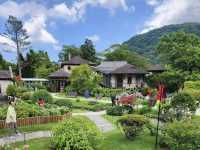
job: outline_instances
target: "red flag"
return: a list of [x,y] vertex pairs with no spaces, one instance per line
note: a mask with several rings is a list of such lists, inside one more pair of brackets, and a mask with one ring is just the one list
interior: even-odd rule
[[166,97],[166,90],[164,85],[162,84],[160,84],[158,88],[157,97],[157,101],[159,101],[159,102],[165,99]]

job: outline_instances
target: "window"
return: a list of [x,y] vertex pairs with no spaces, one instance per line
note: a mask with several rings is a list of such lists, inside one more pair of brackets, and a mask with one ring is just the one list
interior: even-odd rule
[[68,70],[71,70],[71,66],[68,66]]
[[128,78],[128,84],[132,84],[132,77],[130,75]]

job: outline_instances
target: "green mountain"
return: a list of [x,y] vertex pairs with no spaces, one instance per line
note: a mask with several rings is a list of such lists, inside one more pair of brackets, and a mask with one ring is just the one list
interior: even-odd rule
[[148,58],[154,62],[154,63],[159,62],[158,58],[155,53],[155,50],[160,38],[165,35],[171,33],[171,32],[182,31],[189,33],[193,33],[199,36],[200,36],[200,23],[183,23],[185,24],[170,25],[155,29],[143,34],[137,35],[131,38],[127,41],[122,44],[127,44],[130,50],[133,51],[134,51]]

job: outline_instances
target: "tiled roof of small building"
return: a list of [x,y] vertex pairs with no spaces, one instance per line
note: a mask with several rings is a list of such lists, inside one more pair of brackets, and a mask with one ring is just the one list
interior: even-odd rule
[[132,65],[128,64],[127,64],[123,66],[118,68],[111,73],[114,74],[146,74],[147,72],[141,69],[139,69]]
[[164,66],[159,64],[155,64],[157,65],[151,65],[153,66],[149,67],[148,71],[165,71],[166,70]]
[[69,61],[61,63],[61,66],[66,65],[77,65],[86,64],[91,65],[95,65],[95,64],[87,60],[82,58],[79,56],[74,56],[76,57],[72,57]]
[[127,62],[125,61],[105,61],[103,62],[99,65],[96,67],[96,70],[101,72],[107,74],[112,72],[118,68],[123,66],[127,64]]
[[102,62],[98,67],[97,65],[96,70],[102,73],[107,74],[146,74],[147,72],[141,69],[139,69],[134,66],[129,64],[125,61],[104,61],[106,62]]
[[59,71],[54,72],[47,77],[51,78],[67,78],[71,75],[69,73],[62,69],[58,70]]
[[12,79],[11,74],[9,70],[0,70],[0,80],[11,80]]

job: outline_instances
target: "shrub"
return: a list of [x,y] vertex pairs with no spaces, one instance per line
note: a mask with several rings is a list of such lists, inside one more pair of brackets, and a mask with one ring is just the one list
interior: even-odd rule
[[145,105],[144,107],[143,105],[143,107],[139,109],[139,114],[143,114],[141,115],[149,113],[151,110],[151,108],[150,107]]
[[35,92],[34,92],[31,99],[35,102],[37,102],[39,98],[41,98],[45,100],[45,102],[51,103],[53,99],[51,95],[48,91],[44,90],[39,90]]
[[123,107],[121,106],[115,106],[107,108],[106,113],[108,114],[106,115],[120,116],[123,114]]
[[143,130],[143,126],[148,123],[148,121],[144,116],[140,115],[127,115],[122,117],[117,121],[119,125],[122,129],[125,135],[128,139],[132,140]]
[[5,120],[7,112],[7,108],[5,107],[0,107],[0,120]]
[[92,121],[85,117],[81,117],[76,116],[78,117],[73,117],[59,125],[55,128],[53,130],[53,149],[60,150],[60,149],[73,150],[94,150],[98,149],[100,144],[101,144],[101,139],[102,139],[101,135],[96,126]]
[[7,90],[6,88],[6,92],[7,96],[16,96],[17,92],[17,86],[15,85],[8,85]]
[[17,87],[16,92],[16,96],[18,97],[22,97],[23,95],[23,93],[28,92],[29,92],[29,89],[25,87]]
[[177,115],[177,119],[182,119],[180,118],[185,117],[188,115],[186,114],[194,113],[196,111],[197,107],[197,103],[195,99],[189,94],[186,92],[179,92],[179,93],[175,95],[172,99],[171,104],[172,108],[176,111]]
[[107,113],[107,115],[120,116],[124,114],[129,114],[133,112],[133,108],[130,106],[114,106],[112,107],[107,107],[106,111]]
[[200,149],[200,128],[199,123],[200,122],[196,123],[191,120],[189,121],[176,121],[172,123],[166,124],[161,131],[161,136],[160,145],[163,147],[174,150],[195,150]]
[[21,97],[22,100],[30,100],[32,95],[32,93],[30,92],[24,92]]
[[56,100],[55,103],[56,105],[61,106],[67,106],[68,108],[72,108],[73,106],[72,102],[67,100],[66,98],[66,100],[62,99],[58,99],[60,100]]

